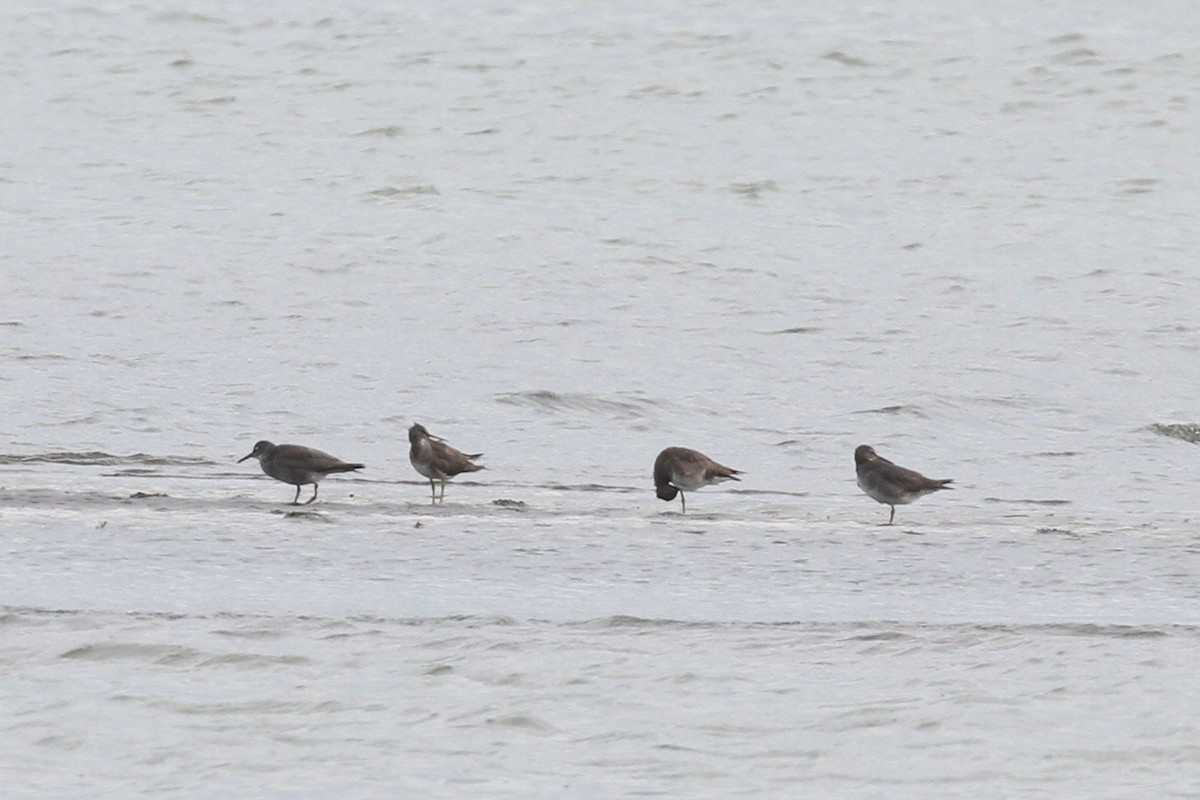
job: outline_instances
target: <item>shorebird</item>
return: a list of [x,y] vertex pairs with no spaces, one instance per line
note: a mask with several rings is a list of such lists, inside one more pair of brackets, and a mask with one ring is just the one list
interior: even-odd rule
[[686,513],[686,504],[684,490],[691,491],[710,484],[726,480],[740,480],[737,476],[742,472],[725,466],[714,461],[698,451],[681,447],[668,447],[659,454],[655,461],[653,474],[657,497],[665,501],[672,501],[678,492],[681,500],[681,513]]
[[421,424],[413,424],[408,431],[410,446],[409,458],[414,468],[423,476],[430,480],[431,492],[431,502],[435,503],[439,501],[434,484],[435,480],[440,481],[441,487],[440,499],[444,501],[444,493],[447,480],[463,472],[471,472],[484,469],[483,465],[472,463],[476,459],[481,458],[483,454],[465,454],[454,448],[441,439],[431,435]]
[[949,486],[953,479],[932,479],[912,470],[899,466],[877,454],[870,445],[861,445],[855,449],[857,484],[864,492],[879,503],[889,505],[891,509],[888,525],[893,524],[896,505],[910,503],[925,495],[939,490],[954,488]]
[[274,479],[296,486],[296,494],[292,504],[298,505],[301,485],[314,484],[314,494],[305,504],[309,504],[317,499],[318,485],[328,474],[363,469],[363,464],[344,462],[324,452],[304,446],[289,444],[276,445],[263,439],[255,444],[251,453],[238,460],[238,464],[252,457],[258,459],[263,472]]

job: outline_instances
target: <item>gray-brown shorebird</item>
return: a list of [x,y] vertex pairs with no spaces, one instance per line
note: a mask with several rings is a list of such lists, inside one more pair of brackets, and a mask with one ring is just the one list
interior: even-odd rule
[[866,494],[880,503],[889,505],[891,509],[888,525],[893,524],[896,505],[908,504],[925,495],[939,490],[954,488],[949,486],[953,479],[931,479],[915,471],[897,465],[889,460],[878,455],[870,445],[861,445],[855,449],[857,484]]
[[255,444],[251,453],[238,460],[238,464],[252,457],[258,459],[263,472],[274,479],[297,486],[293,504],[298,505],[301,485],[314,484],[313,496],[304,504],[309,504],[317,499],[319,482],[329,474],[363,469],[363,464],[345,462],[325,452],[300,445],[288,444],[276,445],[263,439]]
[[686,513],[686,504],[684,491],[692,491],[710,484],[727,480],[740,480],[737,476],[741,471],[724,466],[695,450],[682,447],[668,447],[659,454],[655,461],[653,474],[657,497],[665,501],[672,501],[678,493],[681,501],[681,513]]
[[[408,433],[410,444],[410,461],[419,474],[429,479],[431,488],[431,502],[435,503],[444,500],[445,485],[449,479],[461,473],[482,470],[484,466],[472,462],[482,457],[483,453],[471,454],[464,454],[441,439],[432,435],[420,424],[413,424],[409,429]],[[436,492],[435,481],[439,481],[441,485],[440,499]]]

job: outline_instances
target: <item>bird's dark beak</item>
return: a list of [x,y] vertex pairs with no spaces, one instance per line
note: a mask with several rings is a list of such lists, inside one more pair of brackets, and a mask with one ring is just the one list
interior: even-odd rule
[[253,452],[252,453],[245,456],[237,461],[236,463],[241,463],[250,458],[254,455]]

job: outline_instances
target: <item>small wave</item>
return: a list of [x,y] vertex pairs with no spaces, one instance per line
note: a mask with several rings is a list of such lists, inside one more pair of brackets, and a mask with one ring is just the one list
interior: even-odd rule
[[1041,527],[1035,530],[1035,533],[1043,535],[1069,536],[1078,538],[1078,534],[1071,530],[1062,528],[1052,527]]
[[779,188],[776,182],[772,180],[762,180],[762,181],[739,183],[734,183],[729,186],[729,190],[735,194],[740,195],[748,199],[758,200],[764,192],[778,192]]
[[1029,635],[1027,634],[1122,638],[1184,636],[1192,639],[1200,635],[1200,626],[1180,624],[1150,625],[1086,622],[1002,623],[973,623],[969,622],[933,623],[908,622],[874,623],[864,621],[860,622],[810,624],[805,626],[814,630],[827,629],[834,633],[839,629],[872,629],[861,633],[854,633],[847,638],[852,640],[870,642],[903,641],[935,636],[971,634]]
[[124,695],[113,698],[138,703],[149,707],[187,715],[223,717],[249,715],[333,714],[344,711],[346,706],[335,701],[325,700],[305,702],[297,700],[267,699],[240,701],[206,702],[191,702],[160,698],[145,698],[132,695]]
[[1077,636],[1129,638],[1140,637],[1166,637],[1171,635],[1171,629],[1154,626],[1111,624],[1089,623],[1061,623],[1042,626],[1043,630]]
[[1013,499],[994,497],[983,498],[986,502],[1016,504],[1050,506],[1070,505],[1072,501],[1064,499],[1035,499],[1029,498]]
[[224,20],[195,12],[172,11],[157,14],[151,18],[153,22],[168,24],[175,24],[179,23],[188,24],[221,25],[225,24]]
[[503,404],[561,412],[573,412],[580,411],[626,418],[630,416],[642,416],[656,405],[654,401],[645,398],[615,399],[598,397],[582,393],[559,393],[548,390],[532,390],[497,395],[496,401]]
[[63,355],[47,353],[48,354],[20,354],[16,356],[16,360],[21,361],[67,361],[72,360],[68,357]]
[[275,509],[270,512],[288,519],[297,519],[328,523],[334,522],[326,513],[316,510],[299,510]]
[[867,409],[851,412],[857,414],[884,414],[893,415],[908,414],[920,417],[925,417],[925,415],[917,406],[903,405],[891,405],[873,409]]
[[1057,64],[1084,65],[1096,64],[1100,63],[1099,53],[1087,47],[1075,47],[1064,51],[1052,57],[1050,61]]
[[568,484],[553,483],[549,484],[535,484],[535,488],[546,489],[561,492],[600,492],[631,493],[642,492],[645,488],[637,487],[606,485],[593,483],[583,484]]
[[485,720],[485,724],[515,729],[530,733],[547,734],[557,733],[557,729],[539,717],[521,714],[496,717],[490,717]]
[[1116,189],[1119,193],[1126,194],[1143,194],[1153,192],[1156,188],[1160,181],[1156,179],[1148,178],[1132,178],[1118,181],[1116,184]]
[[704,629],[736,626],[740,628],[740,623],[731,623],[719,621],[705,621],[683,620],[663,618],[645,618],[632,615],[618,614],[616,615],[570,623],[565,625],[587,628],[622,629],[627,628],[652,629]]
[[813,326],[798,326],[767,332],[771,335],[811,334],[819,332],[823,329]]
[[440,193],[436,186],[430,184],[414,185],[400,187],[386,186],[363,193],[363,197],[370,199],[376,199],[410,195],[436,195]]
[[887,630],[855,635],[850,637],[852,640],[865,641],[890,641],[901,640],[910,638],[910,635],[903,632]]
[[[756,620],[655,618],[624,614],[569,620],[466,615],[403,617],[364,615],[332,617],[221,612],[213,614],[185,614],[158,612],[120,612],[0,606],[0,625],[10,626],[65,621],[75,630],[118,621],[148,621],[189,624],[199,622],[210,633],[232,641],[272,640],[290,636],[298,627],[334,640],[350,636],[375,635],[387,627],[428,628],[452,643],[461,640],[453,629],[482,630],[501,628],[551,628],[653,635],[677,632],[706,632],[716,635],[749,633],[819,635],[878,648],[892,643],[906,647],[925,641],[976,641],[980,637],[1082,637],[1119,639],[1178,638],[1200,641],[1200,624],[1174,623],[1120,623],[1100,621],[931,621],[883,619],[809,620]],[[256,669],[312,663],[308,656],[291,653],[262,653],[241,646],[226,651],[173,644],[132,641],[104,641],[83,644],[61,653],[61,659],[102,662],[134,661],[166,666]]]
[[130,465],[157,466],[206,465],[218,463],[204,458],[176,456],[156,456],[145,454],[134,454],[125,456],[115,455],[99,451],[81,452],[68,452],[29,454],[0,454],[0,464],[64,464],[86,466],[109,466]]
[[1151,424],[1147,429],[1160,435],[1192,443],[1200,443],[1200,425],[1193,423],[1177,423],[1173,424]]
[[183,646],[136,643],[119,643],[108,642],[78,646],[60,655],[63,659],[97,661],[130,660],[161,664],[189,663],[197,661],[200,656],[199,651]]
[[404,134],[404,130],[400,126],[394,125],[389,125],[363,130],[353,135],[360,137],[373,136],[380,136],[388,138],[395,138]]
[[248,652],[212,653],[185,646],[131,642],[105,642],[79,646],[61,654],[62,659],[92,661],[137,661],[166,666],[230,667],[240,669],[268,668],[281,665],[286,666],[304,665],[312,662],[307,656],[265,654]]
[[1025,633],[1044,633],[1071,636],[1127,638],[1147,637],[1154,638],[1176,635],[1196,636],[1197,630],[1195,626],[1179,625],[1146,625],[1095,623],[1039,623],[1016,625],[997,624],[993,625],[947,626],[948,628],[971,629],[992,633],[1020,634]]
[[849,55],[841,51],[834,50],[828,52],[821,57],[822,59],[835,62],[846,66],[859,67],[871,66],[870,62],[856,56]]
[[306,665],[312,663],[312,659],[305,656],[295,655],[269,655],[243,652],[239,653],[228,653],[213,655],[201,661],[199,666],[229,666],[241,668],[247,668]]
[[[237,632],[230,624],[252,626],[253,635],[279,635],[293,625],[314,626],[321,629],[335,628],[353,631],[357,626],[390,624],[414,627],[433,626],[462,626],[468,628],[508,627],[522,624],[521,620],[506,615],[449,615],[425,617],[395,617],[361,614],[348,617],[327,617],[303,614],[277,614],[222,611],[207,613],[188,613],[157,611],[113,611],[79,608],[56,608],[29,606],[0,605],[0,624],[21,624],[63,620],[86,621],[111,620],[165,622],[189,622],[210,620],[218,625],[212,632],[219,635],[232,635]],[[105,647],[112,643],[84,646],[67,652],[71,657],[86,658],[95,653],[104,654],[104,649],[88,651],[88,647]],[[143,645],[147,647],[162,647],[158,645]],[[88,622],[92,627],[99,622]]]
[[525,501],[505,498],[499,498],[491,502],[491,505],[499,507],[519,510],[523,510],[527,505]]

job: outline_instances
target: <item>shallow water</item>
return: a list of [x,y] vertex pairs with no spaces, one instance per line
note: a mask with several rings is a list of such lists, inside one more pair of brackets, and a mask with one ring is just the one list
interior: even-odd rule
[[[11,796],[592,797],[632,796],[1053,797],[1189,796],[1196,788],[1197,537],[1195,366],[1200,343],[1200,239],[1192,220],[1199,175],[1197,18],[1189,5],[959,4],[928,1],[893,9],[851,5],[449,5],[192,4],[186,12],[136,6],[10,4],[0,14],[8,63],[0,197],[11,231],[0,314],[6,445],[0,448],[0,663],[5,673],[0,765]],[[368,468],[323,481],[316,505],[288,506],[294,490],[237,461],[261,438],[313,445]],[[859,443],[956,487],[889,513],[854,487],[852,452]],[[653,497],[652,458],[667,445],[693,446],[746,473],[742,480],[688,494],[688,515]],[[440,507],[407,462],[406,427],[418,420],[488,466],[452,482]]]

